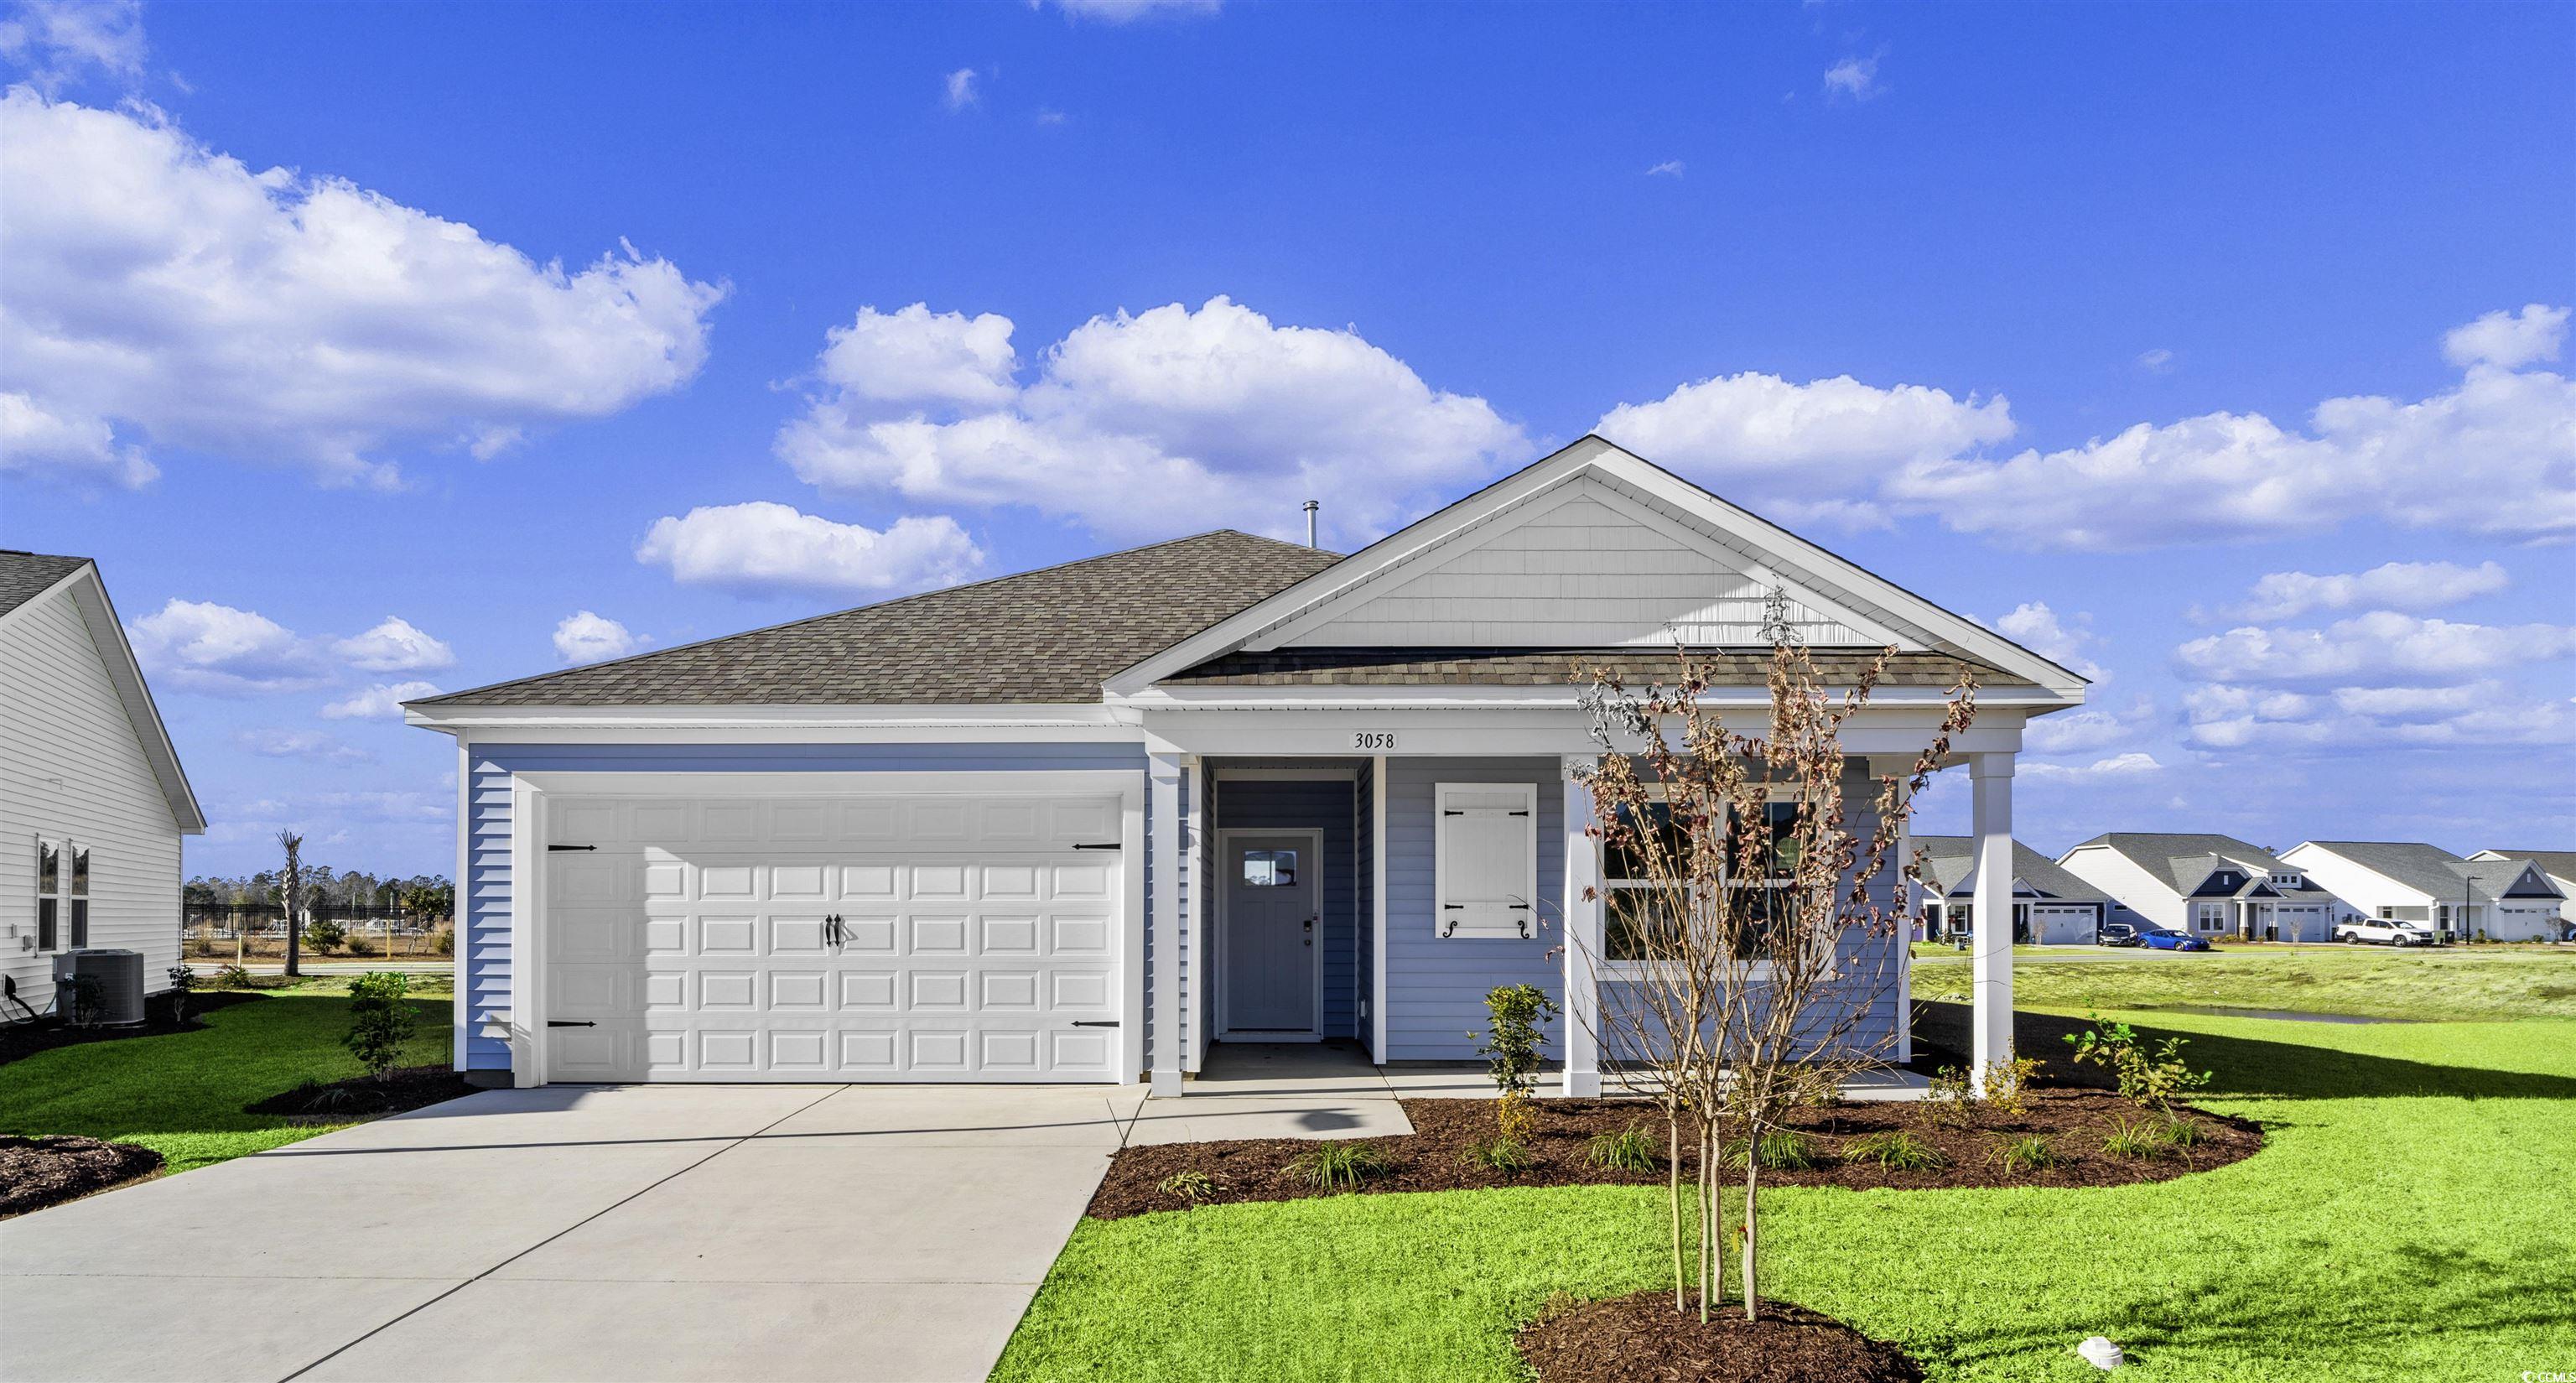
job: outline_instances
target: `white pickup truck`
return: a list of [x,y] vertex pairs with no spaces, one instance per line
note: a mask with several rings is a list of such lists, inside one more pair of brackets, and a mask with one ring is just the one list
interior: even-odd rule
[[2438,934],[2420,924],[2390,919],[2355,918],[2335,925],[2332,931],[2333,940],[2351,944],[2375,943],[2396,946],[2420,945],[2427,946],[2438,944]]

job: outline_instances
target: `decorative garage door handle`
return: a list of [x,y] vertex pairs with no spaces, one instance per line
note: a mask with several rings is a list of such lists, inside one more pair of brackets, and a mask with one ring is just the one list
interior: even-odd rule
[[1074,1020],[1070,1026],[1085,1027],[1117,1027],[1121,1025],[1118,1020]]
[[591,1020],[548,1020],[546,1025],[550,1028],[565,1027],[593,1027],[597,1024]]

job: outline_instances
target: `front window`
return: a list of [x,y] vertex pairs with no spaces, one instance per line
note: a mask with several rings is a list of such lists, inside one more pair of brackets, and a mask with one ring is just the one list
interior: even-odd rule
[[54,843],[40,840],[37,844],[37,949],[52,952],[59,944],[59,916],[62,876],[60,847]]
[[[1646,804],[1648,819],[1641,825],[1628,821],[1630,808],[1619,809],[1629,830],[1617,833],[1604,850],[1605,952],[1610,961],[1640,961],[1646,956],[1645,931],[1680,926],[1675,911],[1685,903],[1653,881],[1649,855],[1661,854],[1667,874],[1687,878],[1695,873],[1688,859],[1692,823],[1676,821],[1670,802],[1658,800]],[[1717,871],[1731,892],[1744,924],[1737,931],[1738,959],[1757,956],[1794,916],[1792,895],[1802,843],[1797,834],[1797,803],[1773,802],[1764,804],[1757,851],[1765,872],[1759,877],[1734,877],[1732,853]]]

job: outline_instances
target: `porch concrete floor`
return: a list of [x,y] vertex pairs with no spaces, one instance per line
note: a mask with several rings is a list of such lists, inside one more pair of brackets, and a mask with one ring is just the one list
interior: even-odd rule
[[1388,1074],[1370,1062],[1365,1052],[1350,1043],[1242,1044],[1221,1042],[1211,1046],[1202,1073],[1186,1082],[1182,1098],[1144,1101],[1125,1133],[1127,1145],[1270,1138],[1329,1139],[1405,1135],[1413,1132]]

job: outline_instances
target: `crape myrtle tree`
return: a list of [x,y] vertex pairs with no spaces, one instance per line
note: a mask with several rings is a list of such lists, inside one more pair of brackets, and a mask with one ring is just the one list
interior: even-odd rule
[[[1847,690],[1827,687],[1809,653],[1775,614],[1765,705],[1737,707],[1741,729],[1708,700],[1707,665],[1687,648],[1676,648],[1676,681],[1639,690],[1595,672],[1584,698],[1600,757],[1576,775],[1594,798],[1593,836],[1603,848],[1604,953],[1591,968],[1605,977],[1592,1022],[1599,1049],[1629,1087],[1654,1099],[1668,1124],[1668,1212],[1675,1309],[1706,1318],[1725,1296],[1723,1174],[1740,1158],[1739,1287],[1747,1320],[1761,1311],[1760,1194],[1766,1152],[1777,1144],[1796,1105],[1823,1099],[1855,1075],[1891,1064],[1895,1039],[1885,1011],[1895,1005],[1903,951],[1906,887],[1921,871],[1920,857],[1898,859],[1912,800],[1973,716],[1974,684],[1964,670],[1941,704],[1941,720],[1906,772],[1869,778],[1865,800],[1850,803],[1841,729],[1870,699],[1894,650],[1882,651]],[[1686,1193],[1681,1166],[1684,1138],[1692,1139],[1697,1180]]]

